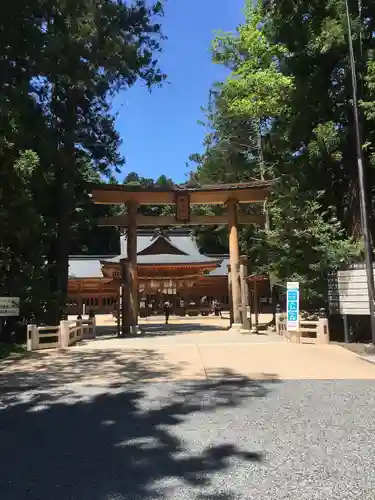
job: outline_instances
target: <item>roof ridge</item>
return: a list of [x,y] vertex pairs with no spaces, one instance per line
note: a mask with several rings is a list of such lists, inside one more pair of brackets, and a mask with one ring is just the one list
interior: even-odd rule
[[[147,246],[140,251],[143,252],[148,249],[152,247],[157,241],[158,239],[163,238],[169,245],[177,250],[183,254],[188,256],[189,254],[174,243],[172,242],[171,238],[167,236],[161,232],[162,233],[157,234],[155,238],[152,239],[150,245]],[[164,253],[159,255],[173,255],[171,254],[167,254]],[[139,255],[139,252],[137,252],[137,255]]]
[[228,254],[222,254],[207,253],[203,254],[209,257],[217,257],[225,259],[225,258],[229,258],[231,256]]
[[110,253],[112,254],[101,254],[89,255],[85,254],[73,255],[69,255],[69,260],[79,259],[84,260],[100,260],[101,258],[105,258],[114,257],[118,255],[116,252],[116,254]]

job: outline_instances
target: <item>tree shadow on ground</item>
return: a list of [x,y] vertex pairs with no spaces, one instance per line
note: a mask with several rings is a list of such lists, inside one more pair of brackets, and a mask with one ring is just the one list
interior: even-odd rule
[[100,326],[96,326],[95,330],[96,337],[110,336],[114,336],[117,335],[117,326],[113,325],[98,325]]
[[[203,321],[189,322],[183,322],[180,317],[178,323],[173,323],[172,319],[169,324],[165,324],[162,320],[157,323],[153,322],[148,323],[146,319],[140,323],[141,337],[159,337],[189,334],[196,332],[197,334],[211,332],[224,332],[229,329],[229,325],[225,322],[222,324],[208,324]],[[96,328],[96,338],[111,337],[117,337],[117,327],[113,325],[98,325]],[[123,338],[138,338],[139,334],[128,334]]]
[[[103,349],[87,348],[78,346],[63,349],[35,351],[21,358],[7,358],[0,363],[0,393],[15,388],[40,388],[75,383],[87,385],[93,383],[104,386],[116,383],[138,383],[167,380],[205,379],[208,372],[203,367],[198,358],[195,346],[185,346],[181,349],[176,349],[128,348],[124,349],[117,347]],[[209,378],[220,379],[223,373],[230,377],[227,372],[219,369],[219,373],[212,369],[209,374]],[[270,376],[266,374],[260,374],[259,378],[269,380]]]
[[[221,442],[220,433],[196,450],[196,443],[201,443],[199,426],[204,414],[211,415],[224,408],[233,409],[254,398],[265,397],[270,389],[265,382],[255,381],[224,372],[220,380],[154,384],[109,384],[104,388],[94,386],[56,387],[48,390],[9,392],[2,395],[2,408],[0,412],[0,442],[4,459],[0,475],[1,500],[27,499],[34,500],[134,500],[180,498],[180,488],[185,485],[191,493],[190,499],[203,500],[234,500],[238,497],[231,491],[214,493],[211,479],[231,467],[231,460],[241,461],[244,467],[253,467],[262,461],[262,452],[237,448],[236,443]],[[192,430],[195,444],[189,447]]]
[[126,382],[145,382],[159,380],[185,378],[184,374],[190,367],[183,357],[168,361],[162,352],[151,349],[86,349],[78,347],[58,350],[35,351],[24,357],[14,360],[10,358],[3,361],[0,366],[0,388],[25,387],[33,388],[74,383],[104,382],[105,384],[117,381]]
[[159,336],[180,335],[189,334],[195,332],[198,334],[208,332],[218,332],[227,331],[229,327],[228,325],[213,325],[207,324],[203,322],[191,323],[179,323],[175,324],[171,323],[167,324],[160,322],[162,323],[149,323],[151,324],[142,323],[141,327],[144,336],[148,337]]

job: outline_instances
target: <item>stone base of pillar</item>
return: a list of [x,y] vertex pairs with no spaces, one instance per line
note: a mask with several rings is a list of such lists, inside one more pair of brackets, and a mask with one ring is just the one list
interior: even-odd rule
[[130,328],[129,326],[125,326],[124,328],[120,330],[120,337],[125,337],[129,335],[130,333]]
[[242,324],[241,327],[240,333],[245,335],[247,334],[256,335],[260,333],[254,328],[251,329],[247,328],[243,328]]
[[242,329],[244,330],[248,330],[249,332],[250,327],[250,323],[249,318],[245,318],[244,320],[243,318],[242,325]]
[[243,328],[242,324],[240,323],[233,323],[228,331],[231,332],[240,332]]
[[375,354],[375,345],[373,344],[368,344],[364,346],[364,350],[366,354]]
[[143,332],[140,327],[141,326],[137,325],[135,326],[131,326],[130,329],[130,333],[133,335],[141,335]]

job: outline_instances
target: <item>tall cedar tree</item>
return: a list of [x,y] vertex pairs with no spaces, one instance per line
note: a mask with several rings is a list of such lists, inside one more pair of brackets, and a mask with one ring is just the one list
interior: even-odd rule
[[[121,89],[130,87],[140,78],[148,87],[163,82],[164,76],[158,68],[155,55],[160,49],[161,33],[159,24],[154,20],[163,13],[161,2],[157,1],[152,5],[142,0],[129,4],[125,1],[99,0],[25,0],[11,3],[0,19],[0,75],[1,95],[0,123],[3,131],[0,147],[1,209],[8,214],[13,213],[12,228],[8,222],[7,232],[2,232],[1,255],[12,255],[14,262],[2,258],[1,264],[11,274],[19,274],[25,262],[12,231],[16,234],[29,218],[28,238],[24,238],[26,229],[18,240],[22,246],[37,249],[45,258],[49,287],[48,321],[58,322],[63,312],[67,291],[68,265],[72,229],[87,195],[83,186],[91,171],[110,177],[113,168],[117,169],[124,163],[118,152],[120,140],[114,126],[114,118],[110,107],[111,97]],[[24,192],[19,202],[6,197],[6,187]],[[35,216],[35,224],[30,218],[30,212]],[[21,151],[30,152],[20,157]]]

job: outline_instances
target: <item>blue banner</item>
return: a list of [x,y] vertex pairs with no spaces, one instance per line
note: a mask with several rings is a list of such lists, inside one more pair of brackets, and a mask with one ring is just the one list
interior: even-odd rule
[[287,285],[287,331],[299,331],[299,303],[300,299],[299,282],[288,282]]

